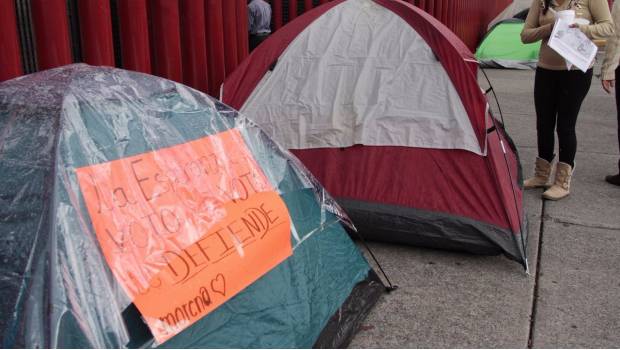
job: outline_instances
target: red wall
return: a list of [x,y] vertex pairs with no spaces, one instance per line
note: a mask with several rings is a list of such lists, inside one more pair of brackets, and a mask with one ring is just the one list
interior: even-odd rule
[[16,10],[15,5],[12,1],[0,1],[0,81],[6,80],[18,76],[22,74],[21,59],[16,20],[14,14]]
[[[233,71],[239,62],[249,55],[247,33],[247,0],[118,0],[115,12],[111,9],[109,0],[79,0],[75,14],[78,19],[80,32],[72,35],[77,36],[81,47],[79,53],[82,61],[94,65],[120,66],[124,68],[154,74],[183,83],[215,96],[219,95],[219,88],[227,72]],[[66,0],[32,0],[31,14],[32,23],[30,27],[36,39],[36,49],[30,54],[35,55],[38,63],[36,70],[47,69],[75,62],[72,52],[72,40]],[[23,74],[22,59],[18,26],[29,27],[24,23],[19,23],[16,13],[16,0],[0,0],[0,82]],[[112,26],[113,18],[118,22],[118,44],[116,48],[121,52],[115,52],[114,37]],[[115,62],[115,56],[120,54],[120,62]]]
[[408,2],[420,7],[424,7],[424,9],[445,24],[463,40],[473,52],[486,32],[488,24],[508,6],[512,3],[512,0],[409,0]]
[[[445,24],[461,38],[473,52],[477,46],[479,41],[486,32],[487,25],[510,4],[513,0],[402,0],[421,8],[435,17]],[[275,30],[288,22],[289,18],[283,11],[284,5],[288,4],[288,12],[295,8],[294,1],[284,0],[267,0],[272,3],[273,12],[273,16],[272,20]],[[311,1],[303,0],[297,0],[304,5],[304,12],[313,7]],[[330,1],[328,0],[313,1],[320,4]],[[293,17],[300,14],[296,12]]]
[[[81,44],[81,60],[90,64],[113,65],[158,75],[181,82],[215,96],[219,96],[219,87],[224,78],[248,55],[247,24],[247,0],[117,0],[117,9],[110,9],[108,0],[77,1],[77,14],[81,32],[76,34]],[[36,41],[37,70],[55,67],[73,62],[70,27],[65,0],[32,0],[32,27]],[[427,11],[447,25],[473,50],[486,30],[487,24],[509,4],[512,0],[404,0]],[[21,75],[23,71],[21,61],[24,55],[20,50],[15,5],[15,0],[0,0],[0,82]],[[273,11],[272,27],[276,30],[293,17],[330,0],[270,0]],[[113,45],[112,18],[118,21],[118,45]],[[120,63],[113,59],[120,54]]]

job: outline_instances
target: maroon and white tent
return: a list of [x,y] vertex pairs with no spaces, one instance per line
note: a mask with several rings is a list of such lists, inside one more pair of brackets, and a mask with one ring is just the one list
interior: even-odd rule
[[502,252],[526,266],[526,226],[523,221],[521,176],[517,152],[501,125],[490,115],[487,100],[477,81],[477,65],[473,54],[451,31],[427,13],[400,0],[335,0],[305,13],[269,37],[229,76],[222,86],[222,101],[240,110],[296,155],[340,202],[365,238],[486,254],[498,254]]

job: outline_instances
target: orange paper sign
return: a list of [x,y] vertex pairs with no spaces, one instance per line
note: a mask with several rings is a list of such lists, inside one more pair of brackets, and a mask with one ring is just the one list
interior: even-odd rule
[[141,313],[156,339],[161,343],[178,333],[213,310],[262,276],[292,254],[290,238],[290,219],[286,205],[274,189],[252,156],[238,130],[231,130],[187,143],[110,162],[77,169],[78,179],[98,241],[112,271]]

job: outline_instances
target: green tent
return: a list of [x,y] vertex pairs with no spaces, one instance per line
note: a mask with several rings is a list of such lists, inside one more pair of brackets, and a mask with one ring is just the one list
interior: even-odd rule
[[334,201],[295,158],[272,141],[258,127],[232,109],[195,90],[159,77],[111,68],[71,65],[0,83],[0,290],[0,344],[4,348],[121,348],[125,347],[222,348],[344,347],[385,288],[341,225],[348,221]]
[[508,19],[497,24],[489,31],[476,51],[476,57],[482,67],[499,68],[526,69],[535,69],[537,62],[541,43],[523,44],[521,41],[520,34],[524,26],[524,21],[517,19]]

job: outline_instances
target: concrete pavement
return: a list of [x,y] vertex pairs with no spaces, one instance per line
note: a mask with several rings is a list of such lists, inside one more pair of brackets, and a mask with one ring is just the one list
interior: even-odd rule
[[[362,326],[350,347],[411,348],[462,348],[497,347],[522,348],[529,347],[620,347],[620,189],[603,182],[604,176],[617,170],[618,153],[614,99],[603,92],[596,79],[578,121],[579,152],[571,197],[559,202],[544,202],[540,197],[541,191],[528,191],[523,199],[529,222],[530,239],[528,245],[531,275],[525,275],[519,265],[502,257],[484,257],[403,246],[372,243],[372,248],[400,290],[384,296]],[[526,176],[531,175],[536,153],[532,71],[488,70],[488,74],[498,94],[508,131],[517,144]]]

